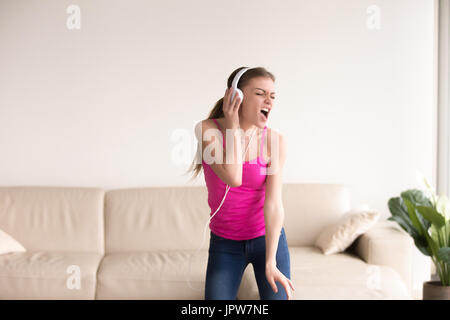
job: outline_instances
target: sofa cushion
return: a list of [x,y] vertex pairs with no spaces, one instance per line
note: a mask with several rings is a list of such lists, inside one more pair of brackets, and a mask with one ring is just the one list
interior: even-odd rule
[[[291,262],[291,274],[295,289],[293,293],[293,299],[297,300],[320,299],[328,300],[339,299],[352,299],[356,300],[375,299],[411,299],[406,287],[400,276],[392,268],[367,264],[358,257],[348,253],[341,253],[325,256],[318,247],[289,247]],[[252,266],[249,265],[245,271],[237,299],[259,300],[259,295]]]
[[29,251],[59,251],[104,253],[103,214],[104,191],[98,188],[66,187],[0,187],[0,228],[22,244]]
[[[96,274],[102,255],[94,253],[40,252],[32,252],[29,251],[21,253],[12,253],[0,255],[0,299],[95,299],[96,278]],[[80,284],[79,288],[76,286]]]
[[[204,299],[204,287],[208,253],[203,249],[192,258],[191,271],[191,285],[194,289],[190,288],[187,280],[189,255],[194,251],[141,252],[117,253],[106,255],[101,264],[98,272],[97,299]],[[317,247],[296,247],[290,248],[291,258],[291,272],[295,288],[294,299],[410,299],[405,286],[399,275],[392,268],[381,266],[369,265],[356,256],[346,253],[341,253],[325,257]],[[259,300],[259,295],[252,265],[248,265],[244,273],[237,297],[241,300]]]
[[[208,254],[207,250],[201,250],[197,252],[185,250],[187,251],[134,252],[106,254],[101,264],[98,273],[97,299],[169,299],[204,299],[204,288]],[[188,263],[191,255],[192,255],[190,269]],[[189,286],[188,279],[190,279],[190,284],[193,288]],[[188,278],[189,270],[191,276]]]

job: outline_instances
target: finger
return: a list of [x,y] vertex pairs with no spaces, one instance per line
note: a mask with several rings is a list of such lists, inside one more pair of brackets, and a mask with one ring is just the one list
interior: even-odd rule
[[237,95],[237,91],[236,93],[232,103],[232,107],[233,111],[236,111],[240,104],[240,98],[238,94]]
[[228,109],[229,101],[229,96],[230,88],[227,88],[223,99],[223,109],[226,110]]
[[233,93],[234,89],[230,88],[229,87],[229,92],[227,102],[228,100],[228,104],[231,108],[232,104],[233,100],[232,102]]
[[291,280],[288,279],[288,282],[292,290],[295,291],[295,288]]
[[[236,99],[238,96],[237,91],[236,93],[234,89],[232,89],[230,93],[230,102],[231,108],[234,108],[234,106]],[[234,97],[233,95],[234,93]]]
[[227,103],[229,101],[229,97],[230,97],[232,91],[231,88],[227,88],[226,91],[225,97],[227,98]]
[[291,293],[289,289],[289,287],[287,281],[283,281],[282,284],[286,292],[286,294],[289,301],[291,298]]
[[269,280],[268,278],[268,281],[273,291],[276,293],[278,292],[278,289],[275,283],[274,278],[270,278]]
[[235,103],[233,110],[236,111],[239,109],[241,102],[240,98],[237,94],[236,96],[238,96]]

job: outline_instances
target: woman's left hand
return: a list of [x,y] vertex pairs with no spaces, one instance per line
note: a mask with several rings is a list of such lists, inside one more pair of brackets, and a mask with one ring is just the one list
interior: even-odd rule
[[276,293],[278,292],[278,288],[277,287],[276,282],[280,282],[284,288],[286,292],[289,301],[293,298],[292,297],[291,289],[295,291],[293,284],[290,279],[287,278],[284,274],[280,272],[274,263],[268,263],[267,265],[266,263],[266,267],[265,274],[266,272],[266,277],[273,291]]

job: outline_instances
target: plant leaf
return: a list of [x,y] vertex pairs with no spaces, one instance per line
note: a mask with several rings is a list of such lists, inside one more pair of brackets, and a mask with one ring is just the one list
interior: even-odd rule
[[428,256],[432,256],[432,253],[429,246],[428,245],[425,237],[424,236],[420,236],[416,238],[414,238],[414,242],[416,246],[424,255]]
[[404,201],[406,206],[408,210],[409,216],[412,223],[415,228],[419,233],[419,235],[423,235],[424,233],[423,227],[417,217],[416,212],[415,206],[407,199],[405,197]]
[[407,209],[403,201],[400,197],[390,198],[388,202],[388,207],[391,213],[393,219],[390,220],[396,221],[404,230],[414,237],[419,235],[418,231],[415,229],[411,223]]
[[424,237],[427,244],[427,250],[429,250],[432,256],[437,256],[438,251],[439,247],[436,241],[435,241],[430,237],[428,233],[428,229],[431,224],[427,222],[428,227],[425,228],[419,220],[418,217],[421,214],[418,214],[416,209],[414,205],[407,199],[405,199],[405,203],[408,209],[409,214],[413,224],[417,229],[419,229],[420,236]]
[[443,247],[438,250],[438,258],[443,261],[449,264],[450,264],[450,247]]
[[445,220],[443,216],[439,213],[432,207],[420,206],[416,206],[417,209],[423,217],[431,223],[438,229],[445,225]]
[[437,243],[439,243],[439,237],[438,230],[437,230],[435,225],[432,225],[430,228],[430,233],[431,233],[430,237]]
[[421,190],[417,189],[410,189],[401,193],[401,198],[405,199],[405,198],[409,200],[410,202],[416,206],[419,205],[430,207],[432,207],[432,203],[431,202]]
[[[401,196],[403,200],[407,199],[416,207],[418,206],[433,207],[433,206],[432,202],[428,199],[422,190],[414,189],[410,189],[401,193]],[[431,224],[430,222],[425,219],[424,218],[421,214],[416,212],[416,216],[419,221],[421,226],[424,231],[428,230]]]
[[416,229],[410,225],[409,220],[408,223],[402,218],[398,216],[392,216],[387,219],[389,221],[393,221],[400,225],[404,231],[406,231],[409,235],[415,239],[419,237],[420,237],[420,235]]
[[422,191],[412,189],[414,190],[408,190],[402,193],[403,198],[401,197],[395,197],[388,200],[388,207],[392,216],[388,220],[397,222],[406,232],[408,232],[413,239],[416,246],[425,256],[432,256],[432,247],[435,243],[428,244],[427,235],[431,243],[433,241],[426,232],[431,224],[421,216],[421,215],[416,209],[414,205],[416,203],[420,205],[432,205],[428,198],[424,195]]

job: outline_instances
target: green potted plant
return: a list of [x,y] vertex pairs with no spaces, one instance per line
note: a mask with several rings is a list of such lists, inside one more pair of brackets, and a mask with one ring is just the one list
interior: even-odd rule
[[428,281],[423,284],[423,300],[436,299],[450,299],[450,205],[448,197],[444,195],[438,197],[425,178],[422,179],[425,184],[424,191],[417,189],[410,189],[401,193],[400,197],[391,198],[388,202],[388,206],[392,216],[387,220],[394,221],[414,239],[415,246],[425,255],[431,258],[439,277],[440,281]]

